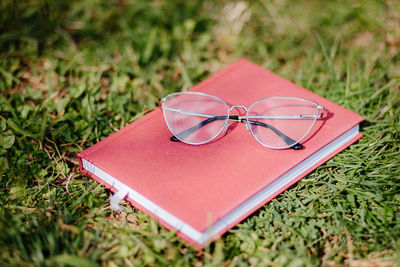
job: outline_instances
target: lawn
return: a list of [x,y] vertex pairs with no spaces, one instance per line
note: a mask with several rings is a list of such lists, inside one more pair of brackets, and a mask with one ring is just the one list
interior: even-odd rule
[[[139,266],[143,265],[282,266],[394,266],[400,263],[400,2],[395,0],[324,1],[310,0],[201,1],[91,0],[69,1],[12,0],[0,2],[0,266]],[[361,125],[362,139],[330,160],[201,251],[197,251],[181,242],[174,233],[166,230],[154,220],[123,201],[123,211],[113,212],[108,203],[109,191],[79,172],[77,153],[139,118],[155,107],[159,98],[169,93],[187,89],[241,57],[245,57],[294,82],[365,117]]]

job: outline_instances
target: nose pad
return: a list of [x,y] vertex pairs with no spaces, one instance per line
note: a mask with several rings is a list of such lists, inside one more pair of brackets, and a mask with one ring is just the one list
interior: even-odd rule
[[229,124],[229,120],[228,119],[225,123],[224,127],[223,125],[224,129],[223,127],[223,132],[225,135],[228,129]]
[[246,120],[244,123],[245,123],[247,130],[251,131],[249,130],[251,130],[249,126],[249,122],[248,124]]
[[257,135],[257,129],[258,129],[256,125],[251,123],[246,123],[246,126],[249,131],[254,135]]

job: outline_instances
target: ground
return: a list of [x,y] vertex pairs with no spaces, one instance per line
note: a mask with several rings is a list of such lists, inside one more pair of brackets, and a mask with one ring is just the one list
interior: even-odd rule
[[[309,0],[202,1],[90,0],[71,1],[16,0],[0,2],[0,265],[79,266],[201,265],[226,266],[337,266],[394,266],[400,263],[400,3],[394,0],[325,1]],[[110,192],[79,172],[76,154],[155,108],[159,98],[169,93],[186,89],[242,57],[246,58],[294,82],[365,117],[361,125],[362,139],[320,167],[200,252],[182,243],[173,232],[168,231],[151,218],[124,202],[122,212],[112,212],[108,203]]]

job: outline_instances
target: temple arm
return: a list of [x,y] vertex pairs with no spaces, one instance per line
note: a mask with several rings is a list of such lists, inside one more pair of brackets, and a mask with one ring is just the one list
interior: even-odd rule
[[[315,114],[309,114],[287,115],[268,115],[270,116],[262,115],[238,116],[230,116],[230,118],[232,117],[236,117],[238,118],[234,120],[242,121],[240,120],[248,118],[249,119],[300,119],[315,118],[319,118],[323,115],[321,113],[317,115]],[[165,110],[172,111],[183,114],[196,116],[203,117],[207,118],[220,117],[226,118],[226,116],[218,116],[206,113],[203,113],[190,111],[179,109],[168,107],[164,107]],[[321,106],[316,107],[320,110],[321,110],[325,109]]]
[[[294,144],[291,148],[298,150],[303,148],[303,146],[277,129],[274,127],[268,124],[256,121],[250,120],[249,121],[250,123],[254,125],[265,127],[272,130],[275,133],[288,145]],[[178,134],[182,139],[183,139],[190,135],[202,127],[214,121],[219,120],[225,120],[227,116],[213,116],[186,130],[185,130]],[[229,116],[229,119],[232,120],[240,121],[245,120],[238,116]],[[180,141],[176,136],[172,136],[170,140],[176,142]]]
[[[229,116],[229,120],[234,120],[242,122],[247,119],[251,124],[264,127],[270,129],[274,132],[288,145],[295,143],[296,141],[286,135],[271,125],[261,122],[253,120],[251,119],[312,119],[319,118],[323,115],[321,114],[309,114],[287,115],[275,115],[269,116],[261,115],[239,116]],[[180,137],[185,138],[197,130],[206,125],[214,121],[219,120],[225,120],[227,116],[217,116],[210,114],[178,109],[170,107],[164,107],[164,109],[171,111],[177,112],[183,114],[203,117],[208,118],[196,125],[178,134]],[[297,143],[290,147],[296,150],[304,148],[301,144]],[[172,136],[170,140],[176,142],[180,141],[176,136]],[[324,110],[324,107],[320,106],[316,106],[318,110]]]

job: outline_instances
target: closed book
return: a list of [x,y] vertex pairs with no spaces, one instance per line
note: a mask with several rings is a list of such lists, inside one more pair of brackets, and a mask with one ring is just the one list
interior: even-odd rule
[[224,233],[319,166],[363,136],[359,131],[359,125],[363,117],[250,62],[245,59],[241,59],[195,86],[190,91],[210,94],[218,97],[231,105],[241,105],[247,107],[259,99],[274,96],[283,96],[298,97],[314,101],[325,108],[322,118],[317,119],[312,129],[301,142],[303,148],[299,150],[291,149],[273,149],[263,146],[252,137],[245,124],[231,121],[229,129],[223,136],[209,143],[196,146],[170,140],[171,134],[164,120],[163,111],[158,108],[94,145],[78,154],[81,171],[130,202],[136,208],[154,217],[168,229],[176,229],[178,235],[193,247],[200,248]]

